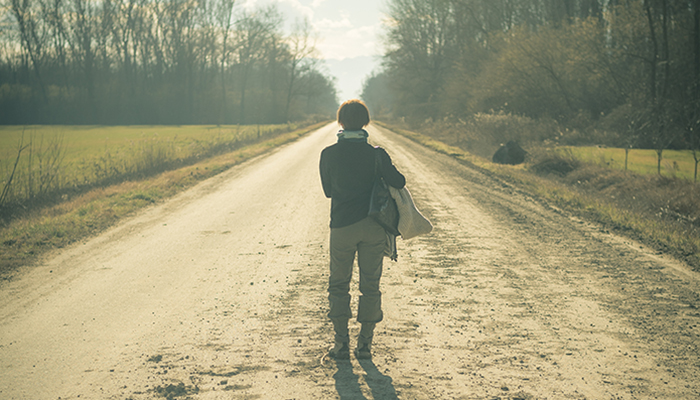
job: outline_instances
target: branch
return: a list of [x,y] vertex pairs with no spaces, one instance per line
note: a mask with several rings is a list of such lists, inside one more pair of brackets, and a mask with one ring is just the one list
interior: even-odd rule
[[26,149],[29,145],[23,145],[23,135],[18,150],[16,159],[10,176],[4,186],[1,194],[0,195],[0,209],[5,204],[7,196],[9,192],[20,158],[22,151]]

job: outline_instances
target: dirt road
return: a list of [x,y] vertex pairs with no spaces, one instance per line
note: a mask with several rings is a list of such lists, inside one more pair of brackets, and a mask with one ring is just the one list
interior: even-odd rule
[[406,179],[418,206],[436,226],[430,235],[399,243],[399,262],[386,262],[382,285],[385,320],[378,327],[373,361],[320,362],[332,339],[326,312],[327,249],[329,201],[323,197],[317,172],[320,149],[334,141],[335,125],[330,125],[306,137],[232,169],[172,199],[151,208],[102,235],[51,256],[41,264],[0,287],[0,399],[16,399],[466,399],[696,399],[700,397],[700,276],[683,265],[541,204],[512,187],[384,130],[370,128],[371,140],[386,147]]

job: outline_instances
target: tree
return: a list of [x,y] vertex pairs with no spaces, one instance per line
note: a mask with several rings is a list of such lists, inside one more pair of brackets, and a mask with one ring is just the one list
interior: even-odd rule
[[31,0],[11,0],[10,6],[17,23],[21,40],[21,45],[31,60],[34,72],[44,103],[48,103],[48,97],[44,81],[42,75],[44,56],[45,35],[39,22],[36,8],[32,5]]
[[695,82],[694,85],[694,92],[695,100],[700,103],[700,0],[696,0],[692,3],[693,17],[693,45]]
[[390,114],[393,109],[393,99],[389,85],[390,80],[385,70],[380,72],[374,72],[363,81],[361,98],[364,100],[370,110],[371,114],[375,116],[385,116]]
[[[383,64],[393,102],[400,115],[418,121],[457,117],[467,119],[476,113],[503,112],[535,118],[554,118],[565,126],[579,130],[614,129],[620,135],[633,135],[638,145],[656,148],[681,145],[679,131],[689,132],[685,127],[692,118],[684,104],[699,104],[700,92],[700,0],[498,0],[390,0],[389,6],[390,23],[386,30]],[[631,133],[627,127],[636,125],[634,110],[649,110],[658,121],[649,121],[644,132]]]
[[236,22],[237,34],[238,35],[237,52],[238,62],[240,71],[239,75],[240,89],[239,115],[238,122],[243,125],[246,121],[246,96],[251,70],[255,64],[259,62],[263,59],[265,50],[269,41],[276,35],[282,21],[278,10],[274,4],[266,8],[260,9],[250,13],[244,10]]
[[300,78],[300,86],[304,89],[299,92],[300,101],[300,106],[304,113],[308,115],[319,114],[325,118],[333,117],[338,105],[337,94],[335,88],[335,81],[317,70],[311,70]]
[[421,117],[436,117],[438,112],[438,99],[444,88],[444,79],[452,64],[456,51],[454,34],[456,26],[452,3],[447,0],[391,0],[388,15],[390,22],[386,39],[387,50],[382,63],[392,78],[392,83],[403,105],[404,115],[413,115]]
[[290,114],[290,109],[293,99],[298,93],[300,89],[298,82],[300,77],[312,70],[317,62],[318,52],[315,46],[316,37],[313,37],[310,22],[305,18],[301,23],[297,22],[292,33],[287,40],[289,48],[289,55],[287,60],[289,75],[287,82],[287,87],[286,100],[284,110],[284,119],[289,122]]
[[314,59],[311,30],[308,26],[289,38],[284,38],[280,32],[283,20],[274,6],[249,12],[234,9],[235,0],[8,0],[0,35],[0,104],[7,113],[0,113],[0,123],[176,123],[275,122],[306,117],[306,111],[317,113],[326,106],[318,103],[318,109],[312,110],[300,103],[310,104],[302,91],[302,78],[308,73],[317,73],[332,86],[324,86],[320,97],[335,96],[331,80],[319,71],[321,64]]
[[231,32],[234,25],[233,16],[233,8],[236,0],[218,0],[216,4],[216,18],[217,26],[221,32],[220,74],[221,82],[221,92],[222,96],[220,121],[224,122],[226,113],[228,112],[226,68],[228,65],[231,52],[235,50],[231,48],[230,43],[231,37]]
[[96,11],[94,3],[84,0],[71,0],[72,19],[69,24],[72,30],[71,34],[80,68],[80,71],[87,95],[87,104],[94,106],[95,102],[95,84],[94,80],[95,76],[95,49],[93,44],[96,28]]

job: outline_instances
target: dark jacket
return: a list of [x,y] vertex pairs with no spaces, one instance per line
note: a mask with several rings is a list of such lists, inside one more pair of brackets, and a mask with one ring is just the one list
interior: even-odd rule
[[380,152],[382,168],[379,172],[387,184],[398,189],[404,188],[405,178],[393,165],[389,156],[384,149],[371,146],[365,141],[339,140],[336,144],[329,146],[322,151],[320,161],[320,172],[323,189],[326,197],[331,198],[331,228],[338,228],[350,225],[366,218],[368,214],[371,191],[373,186],[375,170],[375,152]]

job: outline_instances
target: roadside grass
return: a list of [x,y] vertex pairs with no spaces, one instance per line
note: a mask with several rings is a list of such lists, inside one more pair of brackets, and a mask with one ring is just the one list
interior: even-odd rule
[[0,219],[7,220],[23,214],[24,210],[52,203],[66,196],[71,196],[99,186],[105,186],[131,179],[137,179],[191,164],[205,158],[231,151],[245,145],[300,128],[304,123],[292,124],[245,126],[232,125],[218,126],[45,126],[10,126],[0,127],[0,181]]
[[297,139],[307,133],[319,128],[328,122],[320,122],[221,154],[183,167],[170,170],[145,178],[126,180],[116,184],[93,188],[54,205],[39,208],[9,222],[0,227],[0,277],[5,280],[10,279],[17,268],[33,263],[48,251],[64,247],[105,230],[120,220],[140,209],[168,198],[239,163],[264,153],[273,148]]
[[545,150],[535,151],[528,163],[516,166],[499,165],[455,146],[441,142],[423,134],[406,130],[388,124],[374,121],[379,125],[398,133],[435,150],[474,166],[491,176],[516,186],[546,203],[597,223],[604,229],[632,238],[658,251],[669,254],[685,262],[694,270],[700,272],[700,185],[684,179],[660,176],[653,174],[643,175],[616,170],[585,162],[570,154]]
[[[563,151],[570,151],[577,159],[604,167],[620,170],[625,170],[625,149],[590,146],[577,147],[573,146],[565,146],[560,148]],[[693,181],[695,169],[695,161],[691,150],[663,150],[661,165],[661,174],[668,177],[685,179]],[[627,158],[627,170],[638,174],[657,175],[657,154],[655,150],[641,149],[630,149]]]
[[27,136],[31,134],[42,136],[64,135],[68,157],[66,161],[70,164],[84,162],[91,159],[100,157],[103,151],[109,151],[113,153],[128,152],[139,142],[151,140],[170,141],[177,149],[179,157],[185,156],[196,149],[197,143],[201,147],[208,147],[214,144],[256,136],[262,136],[271,131],[280,131],[287,128],[297,128],[296,124],[281,124],[279,125],[231,125],[151,126],[146,125],[124,126],[70,126],[50,125],[0,126],[0,148],[7,149],[13,149],[23,134]]

